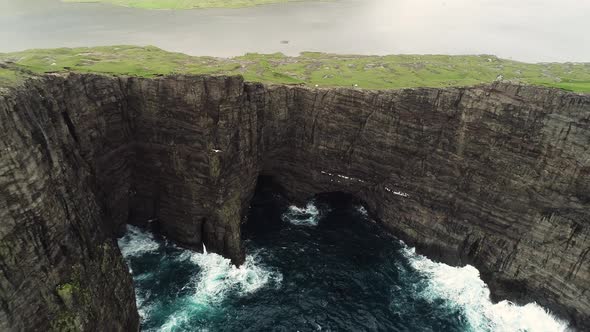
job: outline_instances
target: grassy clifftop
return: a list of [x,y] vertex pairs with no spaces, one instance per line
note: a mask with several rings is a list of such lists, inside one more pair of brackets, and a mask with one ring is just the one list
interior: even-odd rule
[[40,73],[70,71],[129,75],[147,77],[171,74],[201,74],[242,75],[246,80],[270,83],[303,84],[322,87],[339,86],[355,86],[373,89],[390,89],[416,87],[466,86],[491,82],[498,79],[559,88],[577,92],[590,92],[590,63],[549,63],[531,64],[502,59],[488,55],[465,56],[429,55],[400,55],[378,56],[340,55],[320,53],[303,53],[297,57],[289,57],[282,54],[252,54],[231,58],[199,57],[165,51],[155,47],[119,46],[107,47],[42,49],[29,50],[21,52],[0,54],[0,84],[16,80],[26,72]]
[[295,1],[301,1],[299,0],[62,0],[63,2],[78,3],[108,3],[121,6],[148,9],[193,9],[216,8],[238,8],[275,3]]

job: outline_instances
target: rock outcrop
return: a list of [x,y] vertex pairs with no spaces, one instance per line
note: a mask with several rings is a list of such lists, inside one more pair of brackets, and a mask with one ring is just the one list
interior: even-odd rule
[[[117,165],[103,166],[99,157],[117,153],[109,143],[118,139],[109,135],[116,131],[97,133],[98,123],[119,128],[123,123],[109,116],[98,104],[91,91],[80,91],[84,86],[71,90],[53,79],[35,79],[18,89],[1,91],[0,99],[0,331],[76,331],[80,330],[125,331],[138,331],[139,323],[132,281],[110,229],[106,226],[105,203],[97,176],[116,169]],[[83,126],[75,126],[74,117],[85,117]],[[119,156],[111,159],[124,160]]]
[[0,330],[69,328],[89,330],[102,325],[108,330],[134,330],[138,328],[132,282],[113,239],[127,222],[156,224],[162,233],[188,247],[201,248],[202,243],[240,263],[244,255],[240,240],[240,223],[252,197],[259,174],[271,176],[295,202],[302,202],[319,192],[341,191],[354,194],[386,228],[429,256],[453,264],[472,264],[480,270],[495,296],[520,301],[536,300],[581,328],[590,328],[590,97],[552,89],[499,83],[467,88],[367,91],[351,89],[313,89],[296,86],[270,86],[244,82],[238,77],[175,76],[151,79],[78,74],[35,77],[20,87],[0,92],[0,239]]

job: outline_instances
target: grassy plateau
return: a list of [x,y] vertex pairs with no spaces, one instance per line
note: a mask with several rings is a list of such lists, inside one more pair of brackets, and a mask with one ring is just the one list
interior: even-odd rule
[[377,56],[341,55],[306,52],[297,57],[291,57],[280,54],[248,54],[232,58],[219,58],[189,55],[165,51],[156,47],[120,46],[106,47],[42,49],[36,49],[12,53],[0,53],[0,85],[13,84],[29,74],[53,72],[87,72],[148,77],[172,74],[242,75],[246,80],[267,83],[300,84],[323,87],[345,86],[372,89],[389,89],[422,87],[468,86],[502,80],[560,88],[571,91],[590,93],[590,63],[544,63],[532,64],[502,59],[489,55],[451,56],[445,55],[399,55]]
[[62,0],[63,2],[78,3],[107,3],[121,6],[146,9],[194,9],[217,8],[237,8],[248,7],[267,4],[276,3],[295,1],[301,1],[299,0]]

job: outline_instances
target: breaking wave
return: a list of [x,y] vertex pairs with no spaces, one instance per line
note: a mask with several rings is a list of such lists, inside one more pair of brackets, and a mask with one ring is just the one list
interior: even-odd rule
[[292,205],[288,207],[287,211],[281,217],[283,221],[288,222],[294,225],[301,226],[317,226],[320,216],[320,212],[314,203],[315,202],[309,202],[304,208],[300,208],[296,206]]
[[[159,331],[173,331],[177,329],[185,330],[188,326],[192,326],[193,320],[208,316],[217,311],[223,311],[222,303],[231,295],[240,297],[246,296],[255,292],[264,286],[280,287],[283,278],[280,272],[262,266],[257,253],[247,256],[244,264],[238,268],[232,264],[230,260],[214,253],[202,253],[185,252],[176,259],[196,265],[200,268],[199,273],[192,279],[190,284],[185,286],[191,289],[190,294],[178,300],[183,304],[179,309],[169,316]],[[207,330],[204,326],[201,330]]]
[[[160,267],[148,266],[146,271],[131,271],[136,285],[136,300],[144,331],[207,330],[206,320],[217,316],[223,312],[223,303],[229,296],[242,297],[254,293],[263,287],[280,288],[283,277],[281,273],[264,265],[261,261],[260,249],[246,256],[245,263],[238,268],[227,259],[218,254],[206,252],[199,253],[177,247],[166,241],[158,241],[149,232],[133,226],[128,226],[126,235],[117,241],[121,250],[130,267],[136,264],[142,267],[147,256],[152,256]],[[184,271],[193,271],[185,281],[176,287],[176,292],[172,294],[152,294],[152,288],[168,277],[167,272],[180,268]],[[150,320],[160,320],[154,323]]]
[[127,231],[125,235],[118,240],[118,244],[122,254],[125,258],[142,256],[142,255],[147,253],[156,251],[160,248],[160,244],[156,241],[151,233],[144,231],[138,227],[130,225],[127,225]]
[[[487,285],[481,280],[478,270],[471,266],[455,267],[432,261],[392,238],[371,236],[372,228],[366,226],[366,209],[357,206],[348,218],[345,214],[331,214],[322,208],[325,225],[348,225],[344,227],[283,228],[287,231],[269,229],[269,235],[245,242],[249,248],[245,263],[239,268],[218,254],[186,250],[137,227],[129,226],[127,234],[118,242],[134,279],[137,305],[142,321],[142,331],[193,331],[240,330],[247,325],[256,330],[302,330],[320,328],[327,330],[445,330],[483,332],[544,332],[567,331],[568,326],[535,303],[520,306],[507,301],[492,303]],[[316,225],[321,215],[314,203],[310,203],[304,208],[290,207],[281,217],[294,225]],[[326,253],[322,260],[310,260],[300,253],[305,250]],[[338,241],[345,236],[348,241]]]
[[464,267],[453,267],[442,263],[438,263],[416,253],[414,248],[409,248],[404,245],[401,252],[409,261],[412,267],[425,277],[420,281],[425,284],[421,289],[419,294],[429,302],[433,302],[445,299],[453,309],[458,309],[463,312],[467,319],[471,331],[512,331],[545,332],[567,331],[568,324],[556,318],[550,313],[535,303],[531,303],[521,306],[515,304],[508,301],[502,301],[495,304],[491,302],[489,288],[480,278],[479,271],[472,266],[468,265]]
[[201,270],[197,276],[194,298],[196,302],[204,304],[213,304],[222,302],[230,292],[234,292],[238,295],[243,296],[253,293],[265,285],[271,284],[279,288],[283,277],[281,273],[261,265],[258,253],[249,254],[246,257],[245,263],[239,267],[232,264],[230,260],[220,255],[213,253],[207,253],[205,249],[205,253],[191,253],[189,260],[201,268]]

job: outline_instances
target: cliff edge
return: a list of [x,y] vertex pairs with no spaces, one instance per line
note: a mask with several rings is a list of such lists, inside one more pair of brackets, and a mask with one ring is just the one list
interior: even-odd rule
[[200,248],[202,244],[240,264],[244,259],[239,230],[259,175],[271,176],[295,202],[302,202],[316,193],[338,191],[355,194],[384,227],[432,258],[455,264],[471,264],[477,267],[497,298],[539,302],[583,330],[590,327],[590,97],[548,88],[498,83],[465,88],[426,88],[380,91],[335,88],[327,89],[246,83],[239,77],[173,76],[158,78],[115,77],[90,74],[49,74],[28,79],[21,86],[0,90],[0,330],[96,330],[137,330],[139,326],[132,281],[114,240],[127,223],[155,223],[164,235],[187,247]]

